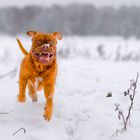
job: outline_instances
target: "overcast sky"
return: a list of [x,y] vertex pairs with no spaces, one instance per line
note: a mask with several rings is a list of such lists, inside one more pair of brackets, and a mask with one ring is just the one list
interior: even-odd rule
[[96,4],[94,5],[100,7],[108,5],[111,6],[118,7],[122,5],[131,6],[131,5],[135,5],[140,6],[140,0],[0,0],[0,7],[15,6],[22,7],[28,5],[34,5],[32,4],[36,5],[49,6],[55,4],[65,5],[71,3],[75,2],[79,3],[83,3],[85,4],[87,3]]

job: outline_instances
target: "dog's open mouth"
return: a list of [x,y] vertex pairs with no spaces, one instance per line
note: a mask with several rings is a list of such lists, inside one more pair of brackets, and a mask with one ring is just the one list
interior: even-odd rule
[[37,61],[44,64],[44,63],[48,63],[51,62],[54,57],[54,54],[49,52],[50,53],[46,52],[33,52],[33,56],[36,57]]

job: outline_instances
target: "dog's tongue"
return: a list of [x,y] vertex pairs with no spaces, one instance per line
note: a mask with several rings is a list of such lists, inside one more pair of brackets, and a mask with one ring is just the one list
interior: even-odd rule
[[45,63],[49,62],[49,57],[43,55],[43,56],[40,57],[39,60],[41,63]]

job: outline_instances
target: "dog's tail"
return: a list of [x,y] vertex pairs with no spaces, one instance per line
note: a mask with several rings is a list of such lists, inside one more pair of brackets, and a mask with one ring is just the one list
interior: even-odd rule
[[17,41],[19,46],[21,50],[24,55],[27,55],[28,53],[23,46],[20,40],[17,38]]

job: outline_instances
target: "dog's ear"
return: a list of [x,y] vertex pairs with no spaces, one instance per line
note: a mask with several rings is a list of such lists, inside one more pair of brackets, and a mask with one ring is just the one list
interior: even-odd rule
[[62,33],[60,32],[54,32],[53,34],[57,40],[61,40],[62,38]]
[[33,31],[28,31],[26,34],[29,36],[33,37],[37,32]]

